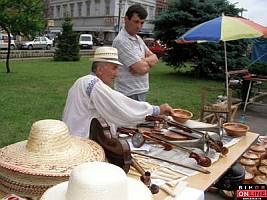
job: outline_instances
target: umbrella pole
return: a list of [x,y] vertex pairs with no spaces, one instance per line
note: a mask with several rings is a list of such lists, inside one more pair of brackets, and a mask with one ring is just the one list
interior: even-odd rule
[[225,61],[225,68],[226,82],[226,94],[228,100],[229,89],[228,74],[227,58],[226,43],[226,41],[224,41],[224,47]]

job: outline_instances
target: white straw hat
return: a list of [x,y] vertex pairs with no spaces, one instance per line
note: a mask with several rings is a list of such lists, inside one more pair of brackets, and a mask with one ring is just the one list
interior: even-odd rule
[[105,47],[98,47],[95,51],[94,55],[93,62],[106,62],[113,63],[118,65],[122,65],[118,60],[118,52],[116,48],[111,47],[107,47],[103,46]]
[[46,119],[35,122],[32,126],[28,140],[9,145],[1,149],[0,150],[0,189],[25,196],[40,196],[48,188],[63,181],[67,180],[73,167],[80,164],[91,161],[105,161],[105,156],[104,151],[100,145],[93,141],[88,139],[83,139],[70,135],[67,126],[63,121]]
[[151,193],[149,189],[140,181],[127,177],[125,173],[122,169],[115,165],[103,162],[91,162],[89,163],[85,163],[74,168],[71,173],[69,181],[61,183],[49,189],[45,192],[41,198],[41,200],[90,200],[152,200],[153,198]]

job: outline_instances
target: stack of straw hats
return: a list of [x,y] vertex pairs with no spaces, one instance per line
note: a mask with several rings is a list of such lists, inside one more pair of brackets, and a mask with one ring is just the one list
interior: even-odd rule
[[46,119],[35,122],[32,126],[28,140],[9,145],[1,149],[0,150],[0,190],[9,193],[14,193],[23,197],[40,197],[46,190],[54,185],[62,182],[68,180],[71,171],[74,166],[87,162],[96,161],[104,161],[105,157],[104,150],[98,144],[91,140],[87,139],[83,139],[70,135],[67,126],[63,121]]

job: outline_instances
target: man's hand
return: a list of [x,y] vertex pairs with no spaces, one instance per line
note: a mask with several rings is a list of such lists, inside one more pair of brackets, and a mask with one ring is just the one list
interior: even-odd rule
[[150,66],[148,62],[146,61],[144,60],[146,59],[143,59],[138,62],[134,64],[130,67],[130,72],[134,75],[143,75],[149,72],[150,68]]
[[173,108],[166,103],[164,104],[162,104],[158,107],[160,107],[160,115],[170,115],[174,114]]
[[130,67],[130,71],[132,75],[143,75],[149,72],[150,68],[152,68],[158,61],[158,60],[157,56],[150,51],[147,51],[145,55],[146,57],[142,59],[138,62],[134,64]]
[[156,55],[152,53],[152,54],[144,58],[146,59],[143,59],[147,62],[150,67],[150,68],[154,66],[156,63],[157,65],[158,59]]

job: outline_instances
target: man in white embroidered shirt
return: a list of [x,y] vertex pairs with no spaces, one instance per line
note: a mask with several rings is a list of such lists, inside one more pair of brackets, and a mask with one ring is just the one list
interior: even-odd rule
[[121,93],[116,91],[111,88],[113,81],[116,77],[118,72],[118,65],[122,65],[118,60],[118,54],[117,49],[110,47],[98,47],[96,50],[94,55],[91,74],[84,76],[78,79],[69,90],[63,115],[63,121],[68,125],[71,134],[86,138],[88,138],[90,133],[90,125],[92,118],[99,117],[103,117],[111,127],[111,131],[115,133],[116,128],[120,126],[134,126],[139,123],[143,122],[147,115],[156,115],[163,114],[168,115],[173,112],[171,107],[167,104],[163,104],[159,106],[153,106],[146,102],[139,102],[127,97]]

